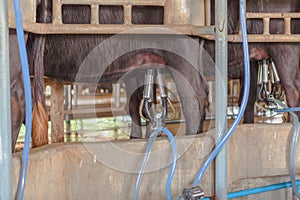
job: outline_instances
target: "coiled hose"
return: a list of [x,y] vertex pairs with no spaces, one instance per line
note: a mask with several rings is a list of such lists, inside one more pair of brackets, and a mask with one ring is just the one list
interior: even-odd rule
[[24,144],[24,147],[22,155],[22,165],[20,171],[17,195],[16,199],[18,200],[22,200],[23,199],[26,180],[27,169],[28,163],[28,158],[30,150],[30,141],[32,125],[32,109],[31,88],[30,83],[29,70],[27,56],[24,37],[24,32],[22,24],[22,16],[20,6],[20,0],[14,0],[14,9],[16,21],[16,28],[19,48],[22,67],[23,78],[24,80],[24,85],[26,105],[26,132]]
[[239,113],[238,114],[236,119],[231,126],[227,132],[220,140],[208,158],[200,169],[194,181],[193,186],[195,186],[199,185],[205,171],[219,152],[220,152],[224,145],[225,145],[242,118],[243,115],[248,101],[250,86],[250,69],[249,54],[247,38],[246,23],[245,15],[244,0],[240,0],[240,19],[242,34],[243,47],[244,57],[244,86],[245,84],[242,101]]

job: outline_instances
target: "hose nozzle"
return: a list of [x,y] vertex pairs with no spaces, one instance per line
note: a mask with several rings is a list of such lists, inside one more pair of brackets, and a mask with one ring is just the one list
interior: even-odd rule
[[183,193],[182,191],[182,196],[184,200],[202,200],[200,199],[204,198],[204,192],[200,186],[197,186],[189,188],[184,188]]
[[269,66],[270,64],[270,69],[272,72],[272,74],[274,78],[274,82],[276,83],[280,83],[280,79],[278,73],[274,62],[272,58],[268,59],[270,60]]
[[167,96],[167,94],[165,90],[165,79],[164,70],[162,69],[158,69],[156,70],[157,74],[157,82],[159,90],[159,91],[161,98],[166,98]]
[[154,74],[154,70],[152,69],[147,69],[145,76],[145,80],[144,84],[145,83],[143,95],[143,98],[148,99],[152,98],[151,97],[151,95],[153,91],[153,84]]
[[268,60],[264,59],[263,61],[262,59],[262,82],[266,84],[268,83],[268,64],[269,66]]

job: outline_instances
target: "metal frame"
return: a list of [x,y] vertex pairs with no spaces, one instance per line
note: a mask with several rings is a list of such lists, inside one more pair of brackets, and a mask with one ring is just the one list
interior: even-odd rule
[[[226,134],[227,130],[227,101],[223,101],[227,98],[227,37],[227,0],[217,0],[215,5],[216,21],[216,30],[215,37],[217,38],[215,42],[215,67],[216,65],[215,76],[216,85],[215,90],[216,100],[215,110],[216,114],[215,118],[215,127],[216,143]],[[215,190],[217,200],[227,200],[227,148],[225,144],[225,146],[216,157],[215,166]]]
[[9,58],[9,42],[8,19],[8,0],[2,0],[0,3],[0,65],[0,95],[3,101],[1,101],[0,106],[1,119],[0,122],[0,181],[0,200],[12,200],[12,164],[11,141],[11,123],[10,100],[10,81]]

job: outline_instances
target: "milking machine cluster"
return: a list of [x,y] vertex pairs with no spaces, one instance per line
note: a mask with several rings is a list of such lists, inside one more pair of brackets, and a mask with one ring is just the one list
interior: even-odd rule
[[[163,126],[167,117],[168,111],[168,102],[173,112],[173,113],[171,117],[172,119],[175,114],[175,110],[170,100],[169,99],[165,90],[165,69],[161,68],[158,69],[147,69],[145,73],[144,89],[143,94],[143,98],[140,105],[139,112],[141,117],[145,120],[150,122],[152,127],[150,128],[155,129],[162,126]],[[154,95],[154,77],[156,77],[156,83],[158,86],[160,96],[161,100],[161,106],[162,106],[161,110],[157,109],[155,109],[154,102],[155,104],[155,99],[151,99],[157,95]],[[145,108],[145,110],[146,116],[143,115],[143,108]]]
[[258,67],[257,88],[257,101],[263,102],[267,103],[265,105],[266,108],[271,110],[277,108],[277,104],[274,101],[274,99],[280,100],[280,99],[282,95],[282,87],[280,81],[280,80],[276,67],[275,63],[272,58],[268,58],[270,59],[266,59],[258,61]]
[[[164,71],[161,69],[147,69],[145,75],[145,81],[142,101],[140,105],[140,115],[145,119],[151,123],[152,127],[152,129],[156,129],[155,128],[163,125],[165,121],[165,119],[167,115],[167,94],[164,87],[165,79]],[[154,83],[154,77],[156,74],[156,78],[158,86],[161,99],[162,106],[162,110],[161,112],[154,115],[153,106],[154,99],[152,99],[153,95]],[[146,117],[144,117],[142,111],[144,105],[145,107]]]
[[[165,90],[165,71],[162,67],[157,69],[147,69],[145,73],[144,89],[143,94],[143,98],[140,105],[139,110],[140,116],[145,120],[150,122],[153,131],[150,136],[147,145],[145,152],[145,156],[140,169],[136,182],[133,196],[133,200],[137,200],[139,191],[145,168],[151,152],[152,146],[155,140],[160,133],[163,132],[167,135],[170,141],[172,148],[172,160],[166,186],[166,196],[168,200],[172,200],[171,188],[171,184],[174,174],[176,168],[177,150],[175,139],[172,134],[168,129],[164,127],[168,112],[167,111],[168,109],[167,104],[169,104],[173,112],[173,117],[175,114],[175,110],[170,101]],[[161,110],[155,108],[156,106],[154,105],[156,98],[154,86],[155,84],[158,85],[159,92],[161,100]],[[145,110],[146,116],[143,115],[143,107]],[[156,77],[156,82],[154,82],[154,77]]]

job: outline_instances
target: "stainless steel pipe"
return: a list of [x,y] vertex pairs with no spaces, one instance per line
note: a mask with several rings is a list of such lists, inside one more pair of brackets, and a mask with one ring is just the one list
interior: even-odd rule
[[[216,119],[215,126],[217,142],[221,139],[224,134],[226,134],[227,128],[227,0],[217,0],[215,5],[216,21],[216,38],[215,42],[216,60],[215,59],[216,65],[215,75],[216,79]],[[225,145],[216,158],[215,170],[216,175],[215,177],[216,199],[219,200],[227,200],[227,149]]]
[[0,178],[0,200],[12,200],[12,170],[11,135],[11,122],[10,99],[10,79],[9,56],[9,41],[8,18],[8,0],[1,0],[0,3],[0,66],[0,95],[1,99],[0,108],[1,117],[0,122]]

